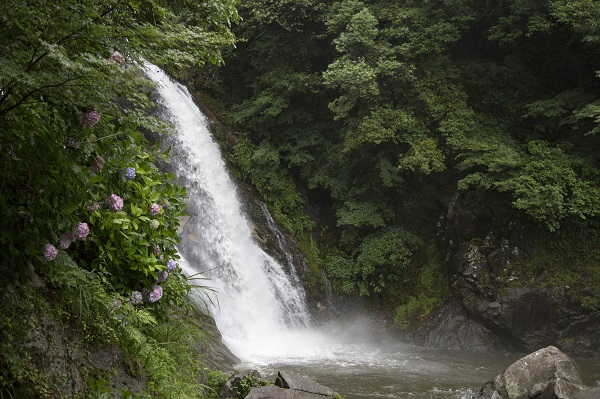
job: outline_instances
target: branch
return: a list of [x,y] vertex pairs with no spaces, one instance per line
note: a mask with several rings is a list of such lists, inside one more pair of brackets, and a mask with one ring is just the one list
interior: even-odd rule
[[0,118],[7,114],[7,113],[21,105],[28,99],[38,92],[45,89],[62,86],[66,84],[71,81],[78,80],[84,76],[78,76],[78,77],[66,79],[66,80],[59,83],[52,84],[39,87],[32,90],[19,99],[16,103],[5,109],[0,111]]
[[[56,42],[55,45],[60,45],[67,41],[71,39],[86,29],[87,29],[86,24],[80,28],[68,34],[61,39]],[[27,66],[26,72],[30,72],[39,62],[49,54],[49,52],[45,52],[36,59],[34,60]],[[91,24],[95,23],[110,13],[116,8],[116,4],[114,4],[98,16],[91,20]]]

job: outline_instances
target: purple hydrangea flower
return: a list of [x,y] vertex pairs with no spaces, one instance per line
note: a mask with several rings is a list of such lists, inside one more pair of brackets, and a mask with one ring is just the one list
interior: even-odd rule
[[153,215],[157,215],[160,211],[161,210],[161,206],[155,203],[153,203],[149,208],[149,213]]
[[76,238],[79,240],[85,240],[89,234],[90,230],[87,223],[83,222],[79,222],[77,226],[77,230],[75,234]]
[[154,285],[152,290],[148,295],[148,301],[152,303],[156,302],[161,299],[161,298],[163,294],[163,289],[162,287],[158,285]]
[[107,202],[109,207],[112,212],[117,212],[123,209],[123,199],[117,195],[116,194],[112,194],[108,197]]
[[57,255],[58,251],[52,244],[48,243],[47,243],[44,248],[44,253],[43,255],[46,261],[53,261]]
[[158,282],[164,282],[167,278],[169,274],[167,271],[162,271],[157,273],[157,278]]
[[171,259],[166,262],[166,270],[169,272],[171,272],[175,270],[177,266],[177,263],[172,259]]
[[149,224],[151,229],[156,229],[160,226],[160,222],[157,220],[154,219],[149,222]]
[[90,167],[93,172],[97,174],[101,172],[103,168],[105,161],[102,156],[99,155],[94,158],[94,161]]
[[154,255],[159,255],[161,251],[160,246],[158,244],[154,244],[152,248],[152,251]]
[[136,173],[135,168],[131,167],[129,167],[125,169],[124,176],[127,180],[132,180],[136,177]]
[[75,234],[71,233],[65,233],[60,237],[59,242],[58,244],[59,248],[64,250],[68,248],[75,240],[76,238]]
[[110,55],[109,59],[118,63],[118,64],[122,64],[124,61],[124,57],[119,51],[115,51]]
[[143,294],[141,292],[137,291],[132,291],[130,297],[130,302],[134,305],[136,305],[142,302],[143,298]]
[[93,126],[99,122],[101,115],[96,109],[86,112],[80,112],[78,115],[78,119],[79,123],[86,127],[90,127]]

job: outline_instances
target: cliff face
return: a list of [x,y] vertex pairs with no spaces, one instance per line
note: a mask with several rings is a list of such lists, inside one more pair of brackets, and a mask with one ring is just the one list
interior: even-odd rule
[[482,197],[475,193],[462,193],[456,195],[451,203],[440,232],[441,242],[447,253],[446,259],[451,290],[451,299],[448,305],[413,336],[415,341],[428,346],[459,347],[470,349],[504,348],[522,351],[530,351],[552,344],[571,354],[582,355],[600,352],[600,291],[597,260],[587,252],[596,248],[595,235],[584,231],[558,235],[551,235],[513,220],[507,220],[490,204],[482,205]]

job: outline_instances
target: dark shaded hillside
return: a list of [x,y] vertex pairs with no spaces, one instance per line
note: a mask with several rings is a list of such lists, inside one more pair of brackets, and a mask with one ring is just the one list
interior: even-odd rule
[[[600,5],[597,1],[515,0],[504,2],[410,1],[402,2],[345,0],[332,2],[255,0],[239,5],[243,22],[235,29],[241,43],[226,55],[223,69],[208,67],[189,75],[197,89],[206,93],[224,121],[238,131],[228,156],[244,177],[252,181],[269,204],[276,218],[303,243],[316,236],[320,249],[305,245],[315,264],[325,270],[340,294],[358,294],[387,309],[401,328],[417,327],[452,296],[463,312],[522,349],[532,326],[522,329],[487,316],[483,304],[510,303],[508,290],[529,289],[545,297],[556,290],[568,290],[565,301],[547,302],[559,312],[548,328],[555,332],[530,342],[531,346],[550,341],[578,342],[578,338],[566,332],[571,319],[599,311],[598,281],[587,277],[598,274],[598,215],[600,211],[599,114]],[[483,257],[487,259],[507,241],[511,247],[531,249],[481,270],[471,297],[460,282],[464,264],[460,254],[468,247],[480,248],[492,232],[494,238]],[[459,208],[473,210],[457,214],[450,205],[453,197],[473,199]],[[519,280],[491,281],[511,272]],[[309,220],[306,209],[318,209]],[[591,334],[597,329],[596,321],[590,321]],[[597,341],[586,347],[598,351]]]

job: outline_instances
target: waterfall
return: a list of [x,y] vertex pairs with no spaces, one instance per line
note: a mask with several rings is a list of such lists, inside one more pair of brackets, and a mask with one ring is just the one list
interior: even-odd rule
[[225,342],[234,353],[243,359],[262,351],[276,350],[268,339],[310,325],[310,319],[305,302],[305,294],[296,276],[288,276],[281,265],[261,249],[253,239],[251,226],[243,212],[235,186],[229,176],[218,145],[210,133],[208,120],[198,108],[186,88],[171,79],[156,66],[147,63],[144,68],[148,77],[157,84],[157,102],[161,108],[161,118],[173,124],[176,132],[166,139],[171,149],[173,172],[179,181],[186,186],[189,199],[188,210],[191,217],[185,225],[185,231],[179,250],[184,258],[180,263],[187,275],[201,273],[214,293],[207,302]]

